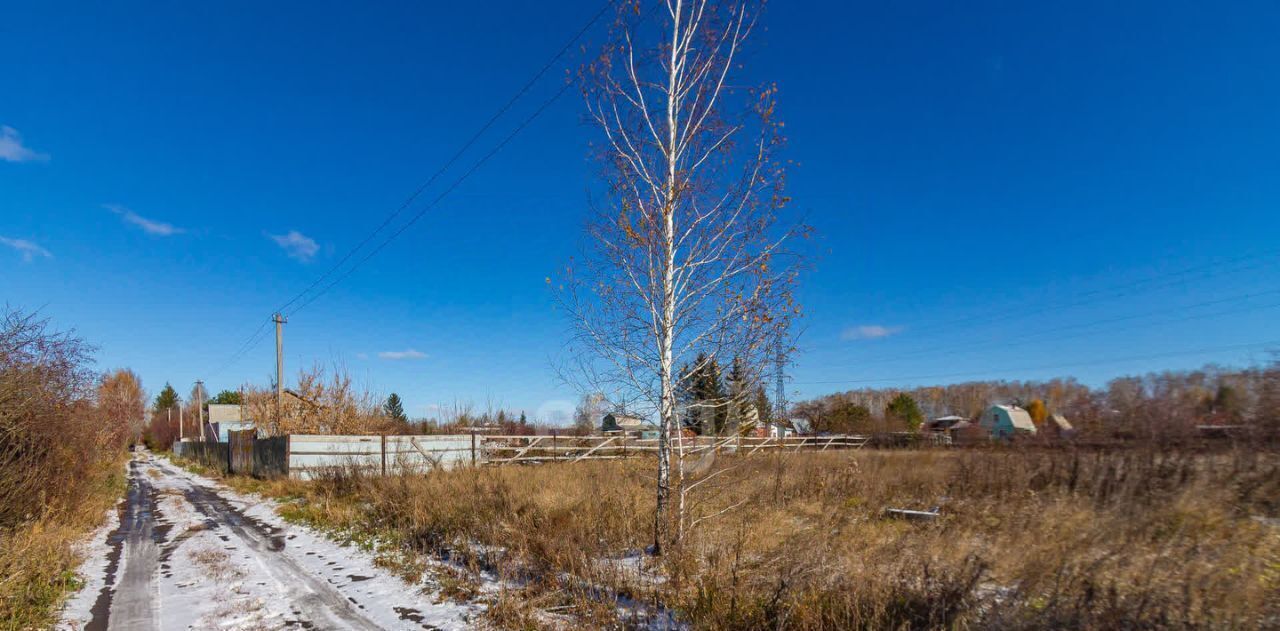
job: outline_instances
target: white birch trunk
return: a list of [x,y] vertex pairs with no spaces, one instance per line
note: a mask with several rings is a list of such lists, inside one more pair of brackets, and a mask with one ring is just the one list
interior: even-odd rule
[[[792,266],[777,263],[781,242],[795,231],[774,232],[775,211],[781,204],[781,168],[768,157],[778,139],[770,119],[772,90],[731,96],[726,79],[752,23],[746,1],[668,0],[661,5],[669,18],[650,57],[638,52],[630,33],[637,25],[625,25],[619,40],[588,68],[596,83],[585,91],[590,113],[604,134],[609,201],[590,230],[596,255],[583,258],[590,278],[578,282],[571,266],[563,305],[574,319],[581,351],[574,368],[588,389],[648,401],[659,425],[654,552],[670,542],[672,492],[677,492],[677,538],[683,533],[685,502],[681,441],[678,396],[686,377],[677,366],[695,353],[745,355],[752,359],[791,314]],[[730,102],[759,117],[759,138],[738,142],[748,125],[719,111]]]

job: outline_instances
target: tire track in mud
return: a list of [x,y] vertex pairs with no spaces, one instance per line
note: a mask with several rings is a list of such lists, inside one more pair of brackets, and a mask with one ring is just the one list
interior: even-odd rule
[[[285,625],[313,629],[348,629],[373,630],[381,628],[360,614],[355,604],[323,579],[312,574],[283,553],[287,539],[278,529],[247,516],[215,491],[179,475],[175,471],[148,458],[134,458],[129,464],[127,497],[119,506],[120,524],[108,537],[109,548],[104,584],[93,603],[85,631],[114,631],[118,629],[152,631],[161,629],[162,609],[159,578],[170,579],[170,559],[175,551],[192,533],[181,534],[171,541],[167,541],[172,525],[163,522],[159,499],[161,494],[148,476],[159,473],[177,488],[166,488],[165,493],[179,492],[204,520],[205,528],[229,530],[249,552],[263,579],[272,581],[276,591],[289,600],[295,617],[283,621]],[[228,542],[228,534],[219,537]]]
[[[277,529],[247,516],[215,491],[189,480],[188,487],[182,491],[185,499],[205,518],[227,528],[239,538],[254,555],[258,566],[274,581],[277,589],[285,593],[300,618],[295,624],[307,628],[332,629],[360,629],[375,630],[380,628],[361,615],[350,600],[325,581],[313,575],[292,559],[282,553],[286,545],[286,539]],[[152,464],[172,479],[184,479],[167,466]]]
[[[120,507],[120,525],[109,538],[110,548],[105,582],[92,608],[92,618],[85,627],[85,631],[106,631],[114,629],[145,630],[158,628],[156,600],[158,587],[154,580],[160,545],[167,535],[170,527],[157,525],[156,520],[160,514],[157,505],[157,491],[141,472],[140,460],[130,460],[127,497]],[[115,581],[123,556],[124,574]]]

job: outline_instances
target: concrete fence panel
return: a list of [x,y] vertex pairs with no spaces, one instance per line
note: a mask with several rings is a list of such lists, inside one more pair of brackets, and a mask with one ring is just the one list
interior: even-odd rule
[[422,472],[438,468],[448,468],[464,462],[471,463],[473,456],[471,435],[420,436],[416,435],[393,436],[339,435],[295,435],[288,436],[287,459],[289,476],[307,480],[327,470],[354,468],[367,473],[384,475],[402,473]]

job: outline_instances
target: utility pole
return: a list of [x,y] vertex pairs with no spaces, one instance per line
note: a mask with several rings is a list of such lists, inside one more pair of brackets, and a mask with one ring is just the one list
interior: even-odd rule
[[283,421],[283,396],[284,392],[283,381],[283,356],[282,352],[283,344],[283,325],[287,320],[279,313],[273,314],[272,320],[275,324],[276,340],[276,368],[277,390],[277,426]]
[[196,381],[197,410],[201,441],[206,442],[205,431],[203,416],[203,383],[200,379]]

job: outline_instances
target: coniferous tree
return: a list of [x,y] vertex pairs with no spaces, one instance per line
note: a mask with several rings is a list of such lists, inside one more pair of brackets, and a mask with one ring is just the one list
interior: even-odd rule
[[679,419],[680,427],[693,429],[697,427],[697,410],[694,406],[695,401],[694,394],[694,383],[693,367],[687,363],[681,365],[678,372],[679,377],[675,383],[675,392],[676,404],[680,415]]
[[176,407],[179,403],[179,395],[170,383],[166,382],[164,387],[154,400],[153,409],[158,412]]
[[208,401],[208,403],[217,404],[221,404],[238,405],[242,404],[242,400],[241,393],[237,391],[226,390],[222,390],[214,397]]
[[757,412],[759,423],[767,423],[773,420],[772,404],[768,397],[767,392],[763,384],[758,384],[756,388],[753,402]]
[[403,422],[407,422],[407,417],[403,409],[402,402],[398,394],[393,392],[388,397],[384,405],[384,411],[388,417],[395,421]]
[[914,431],[923,423],[923,414],[914,398],[904,392],[899,394],[892,399],[886,407],[885,414],[887,419],[905,424],[908,430]]
[[721,370],[716,360],[703,354],[699,354],[692,369],[692,375],[689,380],[689,391],[687,396],[691,407],[690,414],[692,425],[704,434],[718,434],[723,428],[726,415],[725,394],[721,376]]
[[717,433],[723,433],[727,431],[736,432],[738,427],[743,421],[747,410],[751,405],[752,394],[750,387],[750,378],[745,364],[740,357],[735,356],[726,379],[725,388],[726,403],[723,407],[719,427]]

